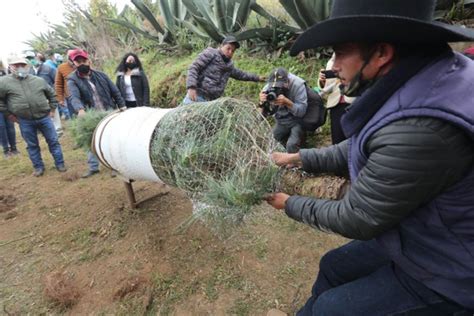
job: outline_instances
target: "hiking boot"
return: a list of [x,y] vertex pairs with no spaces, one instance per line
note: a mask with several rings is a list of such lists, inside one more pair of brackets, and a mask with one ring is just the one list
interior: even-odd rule
[[44,169],[35,169],[35,170],[32,175],[36,177],[39,177],[43,175],[44,173]]
[[80,177],[82,178],[88,178],[94,175],[99,173],[99,170],[89,170]]
[[60,172],[65,172],[67,171],[67,167],[66,169],[65,165],[58,165],[60,166],[56,166],[57,171]]

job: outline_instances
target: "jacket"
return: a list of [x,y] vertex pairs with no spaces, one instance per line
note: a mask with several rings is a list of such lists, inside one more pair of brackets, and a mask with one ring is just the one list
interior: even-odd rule
[[[92,69],[89,77],[91,82],[96,86],[97,92],[106,110],[113,109],[125,106],[125,102],[118,89],[105,73]],[[76,112],[83,109],[95,108],[92,89],[87,78],[79,76],[77,70],[76,70],[67,77],[68,88],[71,99],[71,103]]]
[[65,62],[58,66],[55,79],[55,90],[57,94],[57,98],[60,103],[64,103],[65,99],[69,96],[69,92],[67,86],[67,77],[75,70],[69,62]]
[[198,94],[209,100],[217,99],[223,95],[229,77],[243,81],[259,81],[259,76],[249,73],[244,72],[235,67],[232,60],[225,61],[222,54],[219,49],[213,48],[208,48],[201,52],[189,68],[186,84],[186,89],[197,89]]
[[40,119],[46,116],[57,107],[57,102],[54,91],[43,79],[35,76],[29,75],[23,79],[19,79],[13,75],[8,75],[0,78],[0,111],[8,115],[12,114],[20,118],[29,120]]
[[[150,106],[150,92],[149,85],[147,77],[143,71],[136,68],[131,71],[131,79],[132,87],[135,97],[138,106]],[[116,85],[124,99],[126,94],[125,82],[124,78],[125,74],[124,72],[117,72]]]
[[[306,90],[306,85],[305,81],[301,78],[289,72],[288,76],[289,82],[288,93],[288,97],[293,103],[293,108],[283,107],[279,106],[275,115],[275,119],[281,124],[288,124],[294,122],[300,122],[302,117],[306,114],[308,103],[308,98]],[[264,86],[263,91],[266,91],[268,88],[268,84]]]
[[[54,87],[55,82],[56,70],[56,69],[51,67],[44,63],[41,63],[35,71],[31,68],[34,72],[30,71],[30,74],[33,74],[44,79],[51,87]],[[29,66],[32,67],[34,66]]]
[[469,309],[474,309],[474,175],[474,108],[471,103],[474,98],[473,80],[474,64],[461,54],[450,53],[426,67],[395,92],[360,130],[356,131],[350,139],[327,149],[301,151],[304,169],[318,172],[341,170],[348,172],[353,183],[350,192],[340,201],[328,201],[294,196],[289,198],[286,205],[286,212],[292,218],[306,222],[315,227],[339,233],[347,237],[365,240],[375,238],[395,264],[412,277],[433,290]]

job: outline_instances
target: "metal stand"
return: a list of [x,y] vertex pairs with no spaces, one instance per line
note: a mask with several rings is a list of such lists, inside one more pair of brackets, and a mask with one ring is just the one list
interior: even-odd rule
[[156,194],[149,197],[138,202],[137,203],[136,199],[132,184],[133,180],[128,180],[130,181],[124,181],[125,190],[126,190],[129,203],[131,208],[134,209],[138,208],[139,204],[143,203],[153,198],[163,196],[168,194],[170,192],[165,192]]

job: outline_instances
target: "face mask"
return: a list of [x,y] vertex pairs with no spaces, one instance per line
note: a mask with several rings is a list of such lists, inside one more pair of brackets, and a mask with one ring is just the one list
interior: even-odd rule
[[131,63],[127,63],[125,64],[128,69],[133,69],[137,67],[137,63],[133,62]]
[[10,67],[10,69],[11,73],[21,79],[25,78],[29,73],[29,68],[27,67]]
[[83,64],[78,66],[77,65],[77,69],[80,74],[87,75],[90,71],[90,66],[88,65]]
[[28,60],[31,65],[36,66],[38,65],[38,61],[35,59],[30,59]]
[[360,70],[349,84],[350,85],[344,86],[346,85],[341,85],[340,88],[342,94],[348,97],[357,97],[359,96],[369,88],[377,81],[376,77],[370,80],[362,79],[362,70]]
[[373,86],[378,79],[378,75],[380,71],[380,68],[375,76],[371,79],[362,79],[362,72],[369,62],[372,56],[376,52],[372,52],[366,60],[361,68],[356,74],[349,84],[347,86],[343,85],[339,87],[342,94],[348,97],[357,97],[361,96],[363,92],[364,92],[372,86]]

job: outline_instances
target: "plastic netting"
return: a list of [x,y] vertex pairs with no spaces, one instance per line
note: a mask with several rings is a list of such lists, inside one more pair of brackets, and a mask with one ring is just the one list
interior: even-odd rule
[[180,107],[165,115],[158,124],[152,137],[150,156],[154,170],[161,180],[167,184],[177,187],[187,192],[194,204],[194,216],[235,221],[241,220],[253,205],[260,203],[264,194],[272,191],[279,181],[279,169],[270,161],[270,153],[281,148],[272,135],[271,127],[250,102],[228,98],[223,98],[209,102],[196,103]]

